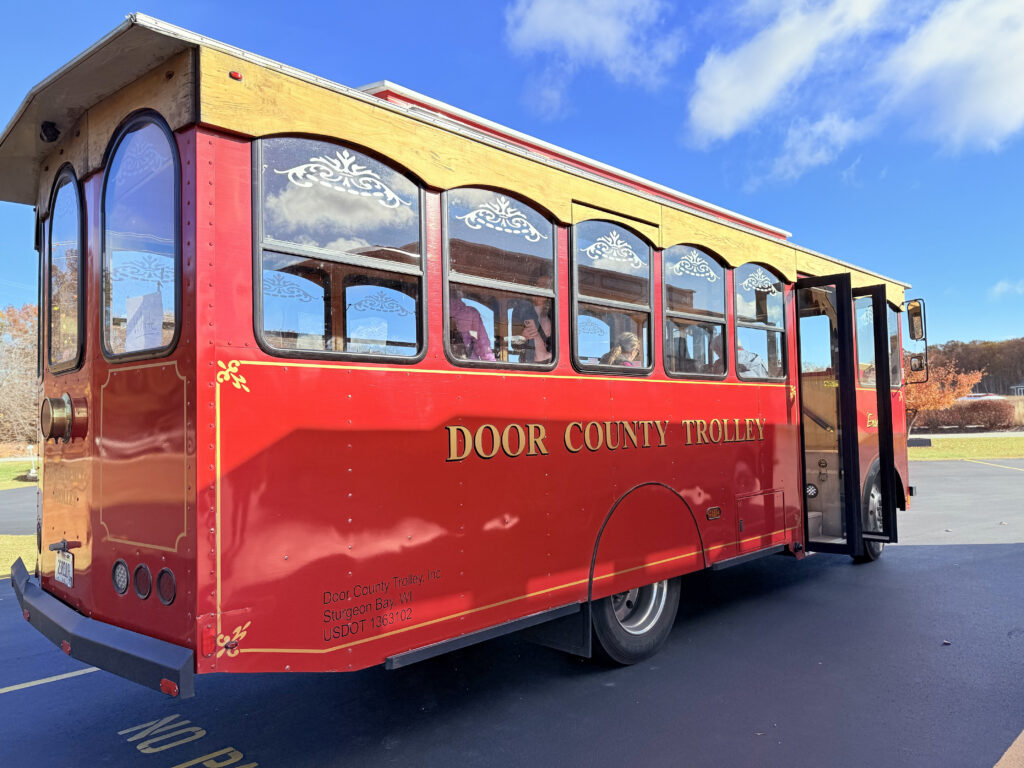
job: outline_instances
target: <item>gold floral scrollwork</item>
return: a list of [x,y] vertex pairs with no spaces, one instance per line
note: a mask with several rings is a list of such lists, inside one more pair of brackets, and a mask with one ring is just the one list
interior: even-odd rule
[[248,629],[251,624],[251,620],[242,625],[235,628],[231,636],[223,634],[219,634],[217,638],[217,644],[219,648],[216,654],[218,659],[226,653],[228,657],[234,657],[238,655],[239,651],[238,646],[241,640],[245,638]]
[[246,378],[238,372],[240,364],[239,360],[231,360],[226,364],[222,361],[218,361],[218,365],[221,370],[217,372],[216,378],[218,383],[223,383],[230,382],[234,388],[242,390],[248,393],[250,390],[246,382]]

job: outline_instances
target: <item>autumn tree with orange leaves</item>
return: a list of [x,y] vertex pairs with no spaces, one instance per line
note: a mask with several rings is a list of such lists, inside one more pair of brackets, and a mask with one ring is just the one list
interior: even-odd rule
[[[921,383],[909,383],[904,387],[907,412],[913,414],[909,427],[913,426],[922,411],[936,411],[948,409],[960,398],[970,393],[983,376],[984,370],[963,371],[952,364],[929,364],[928,371],[928,381]],[[904,368],[909,371],[909,364]]]
[[35,305],[27,304],[19,308],[10,305],[0,311],[0,442],[30,443],[35,441],[38,417],[37,398],[37,309]]

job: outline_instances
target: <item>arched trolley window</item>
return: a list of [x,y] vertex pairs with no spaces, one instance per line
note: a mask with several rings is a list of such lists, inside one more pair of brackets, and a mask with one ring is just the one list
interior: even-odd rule
[[371,156],[341,144],[298,137],[277,137],[260,140],[256,147],[259,206],[255,328],[262,347],[272,355],[304,357],[342,357],[372,360],[391,358],[406,362],[420,359],[425,350],[423,320],[423,280],[421,194],[417,184],[401,172]]
[[725,310],[726,288],[725,269],[713,256],[694,246],[676,245],[663,251],[665,327],[665,367],[670,375],[707,378],[724,378],[727,370],[725,344],[726,321]]
[[574,345],[574,363],[583,369],[622,373],[645,372],[651,370],[651,248],[644,241],[621,225],[606,221],[585,221],[574,226],[574,294],[576,302]]
[[542,214],[523,202],[506,194],[484,189],[460,188],[445,193],[445,236],[448,280],[446,346],[449,357],[457,363],[487,363],[552,367],[557,359],[555,317],[555,236],[553,224]]
[[57,175],[51,199],[47,244],[47,283],[48,360],[51,372],[62,372],[77,368],[81,361],[83,340],[84,298],[81,282],[83,259],[83,222],[80,189],[71,165],[65,165]]
[[102,346],[106,357],[129,359],[160,356],[173,350],[180,328],[180,230],[179,161],[174,136],[161,118],[151,113],[142,113],[125,124],[114,137],[109,150],[102,199]]
[[734,270],[734,285],[736,336],[736,369],[738,377],[743,380],[780,380],[786,377],[784,297],[784,281],[758,264],[746,264]]

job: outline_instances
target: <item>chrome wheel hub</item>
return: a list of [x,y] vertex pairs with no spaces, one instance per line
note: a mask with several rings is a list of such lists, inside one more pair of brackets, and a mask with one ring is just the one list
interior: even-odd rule
[[646,633],[657,623],[665,608],[668,589],[668,581],[661,581],[654,584],[629,590],[611,596],[612,606],[615,617],[621,627],[627,632],[634,635],[641,635]]

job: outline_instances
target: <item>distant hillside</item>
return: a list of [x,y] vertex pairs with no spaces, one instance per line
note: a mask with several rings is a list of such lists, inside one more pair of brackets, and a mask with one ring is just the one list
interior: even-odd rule
[[1024,383],[1024,337],[999,342],[983,341],[960,342],[954,341],[929,347],[929,364],[944,364],[951,363],[963,370],[984,370],[984,375],[980,383],[976,386],[975,391],[1006,395],[1010,394],[1010,387]]

